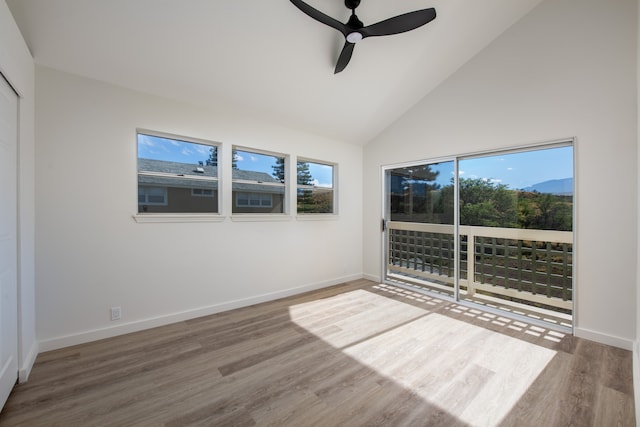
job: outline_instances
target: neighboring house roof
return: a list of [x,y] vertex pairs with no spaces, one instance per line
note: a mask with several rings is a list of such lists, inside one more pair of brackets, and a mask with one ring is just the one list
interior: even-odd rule
[[280,181],[268,174],[264,172],[259,172],[242,170],[238,169],[232,169],[232,178],[235,180],[247,180],[268,183],[280,183]]
[[[217,189],[218,185],[217,176],[217,166],[203,166],[185,163],[138,158],[138,183],[147,185],[192,188],[198,188]],[[284,189],[279,180],[264,172],[250,171],[233,169],[232,176],[234,181],[238,180],[244,182],[233,182],[233,191],[244,191],[283,194]]]
[[211,189],[216,190],[218,187],[218,180],[201,180],[186,178],[171,177],[161,176],[139,175],[138,180],[139,184],[142,184],[150,186],[175,187],[207,189]]
[[[143,171],[181,175],[189,175],[200,176],[217,177],[217,166],[202,166],[194,164],[148,159],[142,158],[138,158],[138,173]],[[197,168],[202,168],[204,172],[197,172]]]
[[138,183],[153,186],[213,189],[217,189],[218,185],[217,178],[217,166],[205,166],[176,162],[138,158]]

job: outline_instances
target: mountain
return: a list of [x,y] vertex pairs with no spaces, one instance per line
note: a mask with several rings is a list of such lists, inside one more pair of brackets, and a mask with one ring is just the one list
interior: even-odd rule
[[558,179],[550,180],[538,183],[527,187],[522,189],[523,191],[527,191],[531,192],[535,191],[541,193],[548,193],[556,195],[573,195],[573,178],[565,178],[563,179]]

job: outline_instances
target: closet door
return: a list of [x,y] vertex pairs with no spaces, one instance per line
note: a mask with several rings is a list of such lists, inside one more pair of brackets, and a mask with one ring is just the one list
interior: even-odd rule
[[4,404],[17,380],[18,370],[17,311],[18,258],[17,253],[18,244],[17,239],[17,138],[18,116],[18,97],[0,73],[0,407]]

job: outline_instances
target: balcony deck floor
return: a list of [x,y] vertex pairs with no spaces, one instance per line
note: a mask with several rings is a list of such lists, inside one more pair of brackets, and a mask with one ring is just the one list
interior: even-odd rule
[[[533,305],[513,302],[501,295],[488,295],[481,292],[477,292],[472,295],[467,294],[466,289],[461,289],[461,300],[486,307],[490,310],[503,312],[507,316],[513,316],[529,321],[541,324],[567,332],[572,331],[573,320],[572,315],[564,313],[554,307],[544,308],[540,308]],[[453,299],[453,285],[445,282],[436,282],[426,279],[401,273],[389,272],[387,277],[390,282],[409,289],[415,289],[418,293],[422,290],[432,293],[441,294]],[[522,300],[526,300],[527,296],[523,293]]]

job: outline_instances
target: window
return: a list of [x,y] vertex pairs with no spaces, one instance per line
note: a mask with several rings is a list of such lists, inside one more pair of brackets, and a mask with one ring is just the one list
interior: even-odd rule
[[297,163],[297,212],[305,214],[318,213],[335,213],[334,180],[334,166],[329,164],[315,162],[313,161],[299,160]]
[[146,205],[163,206],[167,205],[167,193],[166,188],[162,187],[149,187],[139,186],[138,191],[138,205]]
[[137,138],[138,164],[138,213],[219,213],[218,194],[218,145],[209,142],[147,131],[138,131]]
[[263,214],[286,213],[286,183],[287,157],[283,155],[234,148],[232,163],[232,187],[234,203],[231,213],[258,213]]
[[236,192],[236,207],[267,207],[271,208],[273,205],[273,199],[272,194],[250,193]]
[[213,191],[212,189],[203,189],[195,188],[193,189],[192,190],[192,196],[197,197],[212,197],[214,196]]

